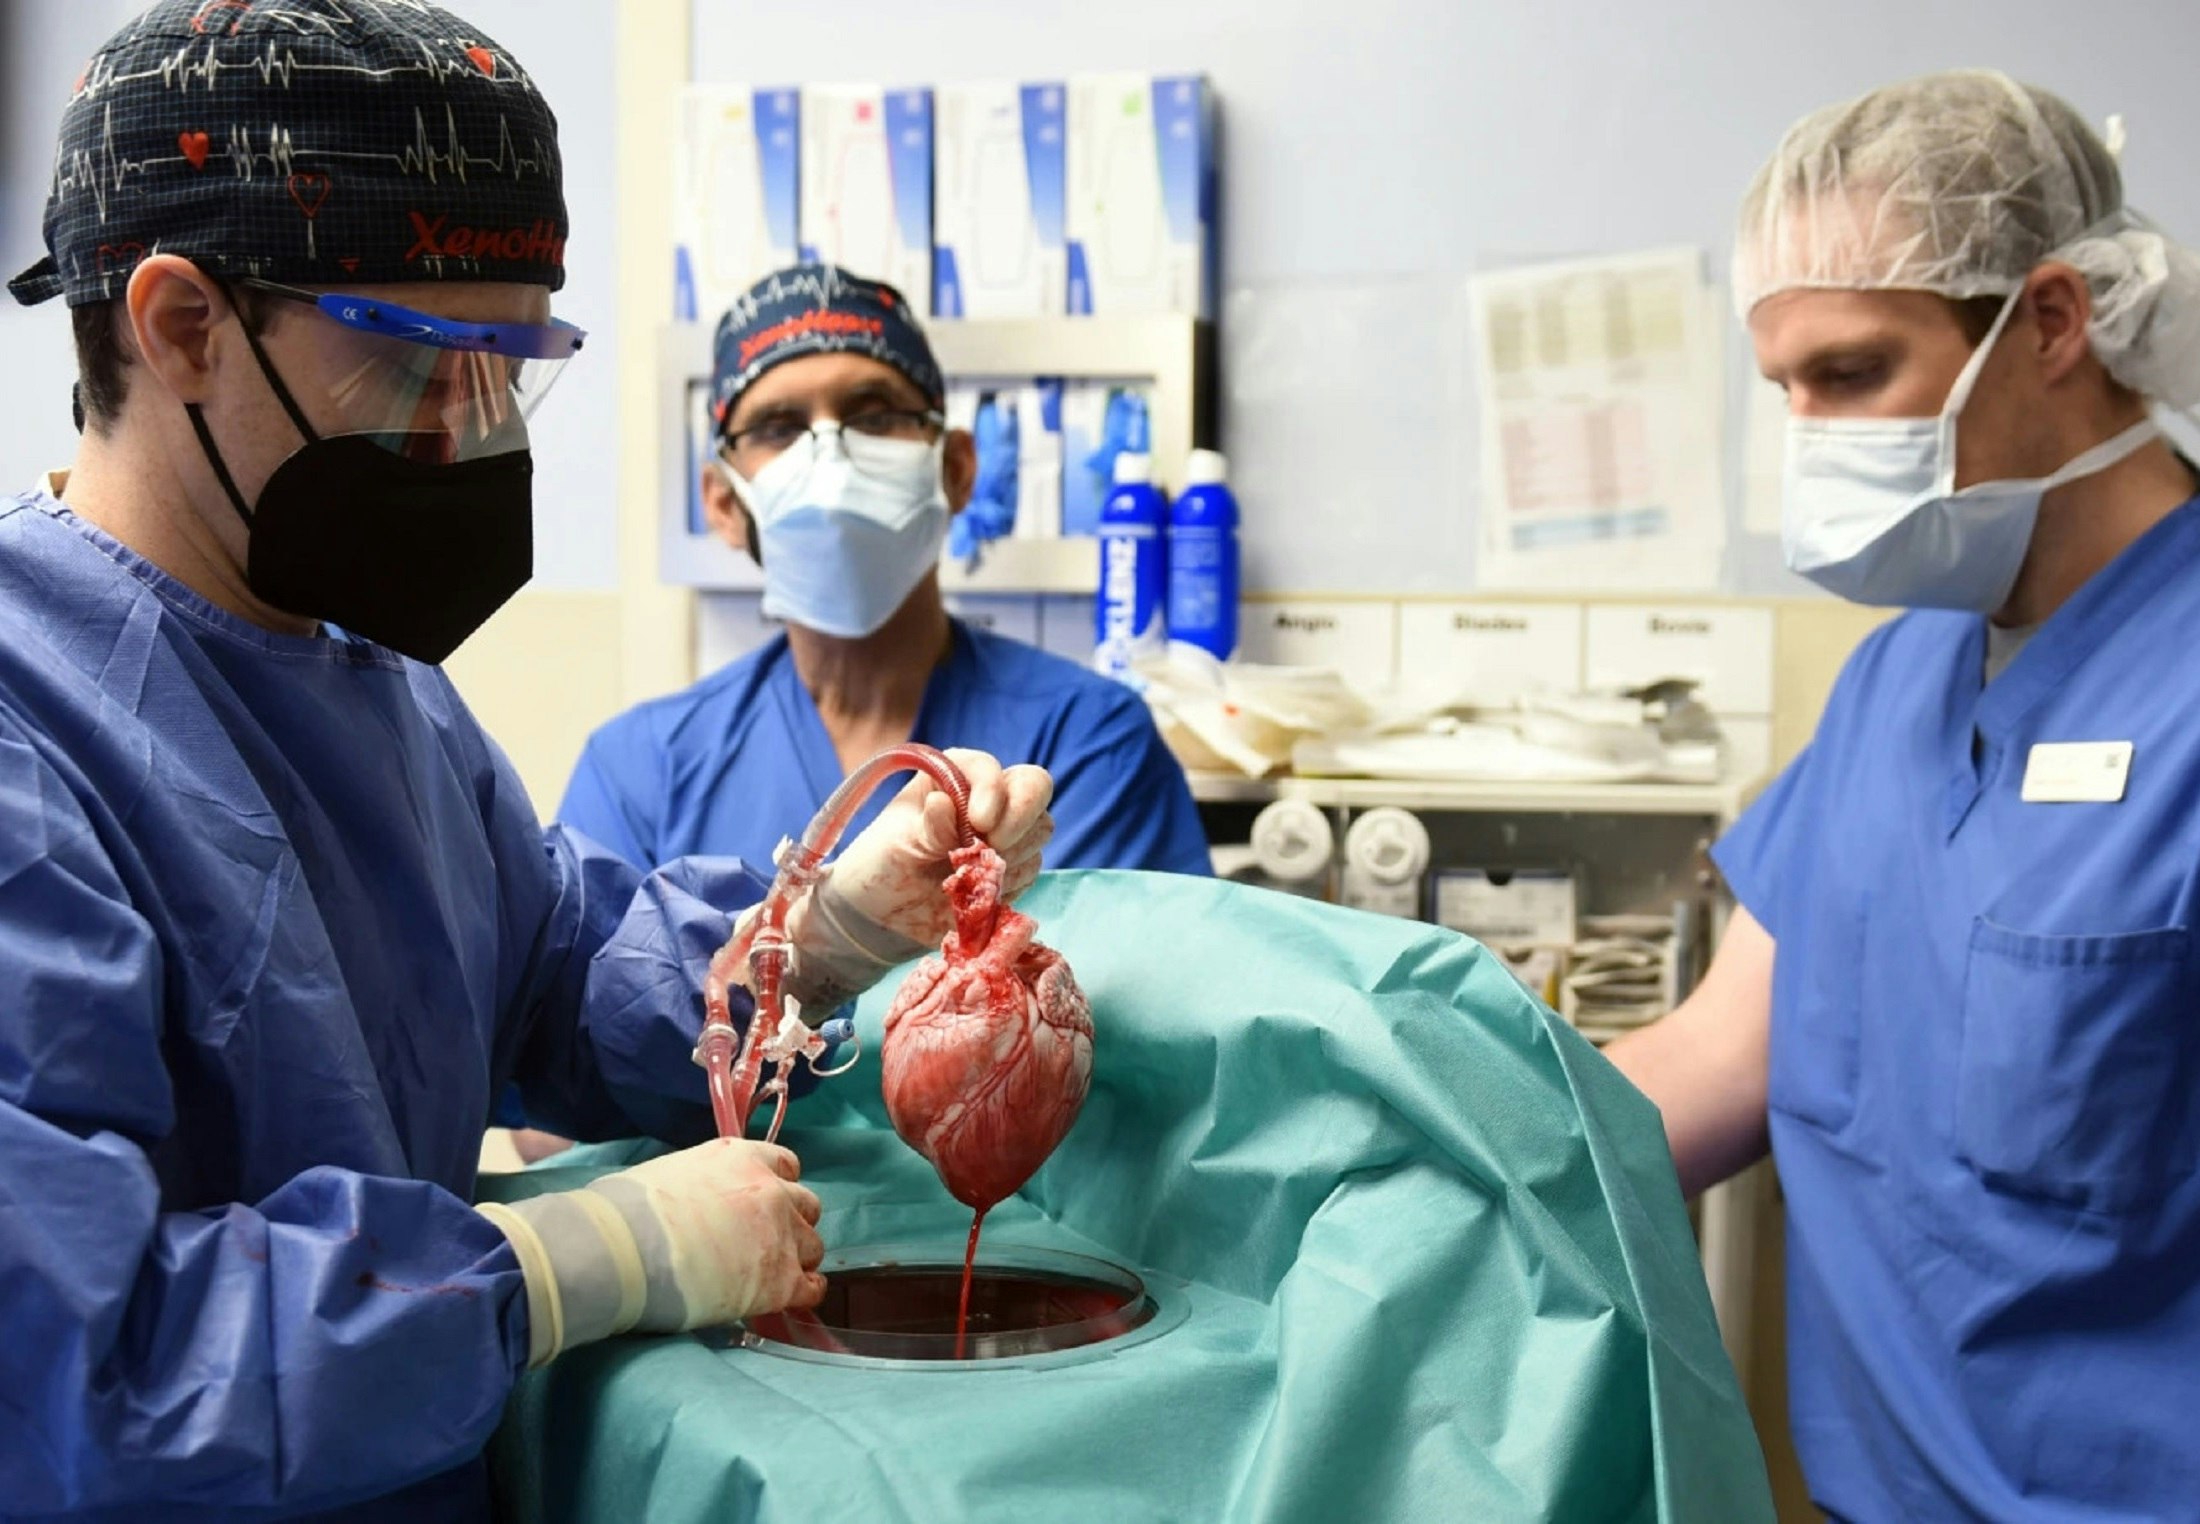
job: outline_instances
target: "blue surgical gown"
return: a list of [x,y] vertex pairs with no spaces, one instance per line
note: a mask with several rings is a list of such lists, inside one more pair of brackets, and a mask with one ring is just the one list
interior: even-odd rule
[[[607,724],[590,739],[569,786],[558,817],[645,868],[693,853],[731,855],[766,864],[782,837],[798,835],[845,776],[815,704],[799,678],[784,635],[680,693],[641,705]],[[1036,763],[1053,773],[1056,831],[1044,859],[1049,869],[1114,868],[1208,874],[1212,862],[1189,787],[1142,701],[1124,687],[1052,654],[954,622],[950,655],[929,680],[911,738],[934,746],[979,748],[1009,763]],[[882,785],[855,819],[850,835],[874,818],[895,790]]]
[[349,1518],[432,1520],[486,1517],[483,1445],[529,1348],[521,1277],[505,1240],[468,1206],[489,1097],[516,1078],[536,1115],[583,1137],[653,1131],[678,1141],[708,1134],[700,1076],[687,1057],[697,1024],[694,971],[728,927],[721,910],[754,898],[758,881],[736,865],[693,865],[649,879],[576,835],[539,826],[512,769],[474,723],[444,675],[363,641],[271,634],[219,610],[44,496],[0,502],[0,1517],[243,1519],[340,1510]]
[[[2194,948],[2200,807],[2200,501],[2155,526],[2057,611],[1992,685],[1982,687],[1984,621],[1952,613],[1914,612],[1875,632],[1845,668],[1811,746],[1716,849],[1737,897],[1776,939],[1769,1106],[1773,1148],[1788,1203],[1788,1336],[1792,1430],[1815,1497],[1847,1520],[2166,1520],[2200,1511],[2200,950]],[[2125,797],[2114,803],[2027,803],[2021,796],[2031,748],[2046,742],[2133,742]]]

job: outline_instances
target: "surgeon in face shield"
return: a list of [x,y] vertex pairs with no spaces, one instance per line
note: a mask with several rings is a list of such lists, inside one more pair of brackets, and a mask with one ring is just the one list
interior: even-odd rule
[[[763,884],[740,860],[686,861],[650,877],[573,831],[541,828],[515,774],[436,665],[530,575],[530,417],[586,337],[553,310],[568,239],[553,116],[518,60],[433,4],[225,7],[161,0],[97,51],[63,113],[42,261],[9,284],[25,304],[64,297],[77,332],[81,444],[71,469],[0,505],[0,1385],[0,1516],[85,1519],[487,1519],[482,1449],[521,1370],[619,1332],[673,1332],[820,1297],[818,1207],[785,1150],[714,1137],[695,1045],[704,962]],[[887,967],[843,940],[889,946],[930,926],[952,843],[920,782],[854,840],[809,901],[796,905],[792,992],[861,989]],[[683,1147],[638,1167],[509,1207],[469,1204],[490,1098],[515,1083],[531,1111],[574,1137],[654,1135]],[[1028,884],[1049,829],[1046,774],[966,751],[973,821]],[[503,175],[419,176],[381,148],[414,139],[421,118],[516,155]],[[242,175],[208,138],[212,124],[256,166]]]
[[1838,1519],[2158,1519],[2190,1515],[2200,1479],[2188,1418],[2200,1403],[2200,1162],[2200,664],[2200,485],[2158,422],[2200,404],[2200,257],[2126,205],[2115,155],[2063,100],[1990,72],[1954,72],[1895,85],[1807,117],[1791,131],[1745,200],[1735,258],[1736,295],[1762,370],[1790,400],[1783,533],[1789,566],[1846,599],[1908,610],[1867,639],[1845,668],[1811,745],[1714,851],[1741,906],[1700,990],[1668,1019],[1612,1047],[1611,1056],[1661,1107],[1683,1183],[1694,1191],[1772,1151],[1786,1196],[1791,1424],[1814,1498]]
[[927,338],[898,291],[834,266],[807,264],[764,278],[726,312],[716,331],[711,396],[718,436],[700,488],[714,530],[762,565],[762,612],[785,632],[685,691],[619,716],[590,739],[558,817],[645,867],[692,852],[768,855],[780,837],[807,821],[851,768],[887,746],[909,741],[974,748],[1046,767],[1056,782],[1047,866],[1209,872],[1208,850],[1184,776],[1137,696],[1075,664],[948,616],[937,573],[951,518],[969,501],[977,464],[970,435],[944,426],[944,382]]

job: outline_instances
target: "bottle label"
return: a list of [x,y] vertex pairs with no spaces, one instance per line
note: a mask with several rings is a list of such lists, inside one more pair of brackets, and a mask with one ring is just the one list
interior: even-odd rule
[[1181,531],[1171,536],[1167,618],[1170,629],[1180,632],[1205,632],[1219,629],[1228,615],[1223,605],[1227,589],[1228,540],[1216,532],[1185,533]]
[[1224,562],[1224,545],[1218,538],[1203,536],[1195,539],[1178,536],[1172,544],[1171,575],[1210,572],[1220,568]]
[[1219,586],[1210,581],[1172,583],[1169,607],[1169,623],[1172,628],[1187,632],[1211,629],[1221,625],[1222,612]]
[[1101,564],[1095,666],[1102,674],[1130,681],[1132,664],[1150,651],[1158,651],[1163,643],[1162,618],[1166,592],[1162,582],[1161,543],[1150,531],[1123,535],[1110,529],[1100,540]]

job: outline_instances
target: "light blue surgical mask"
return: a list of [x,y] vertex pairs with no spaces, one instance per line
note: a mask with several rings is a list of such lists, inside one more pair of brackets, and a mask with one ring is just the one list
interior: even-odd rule
[[854,467],[835,427],[822,423],[748,480],[721,460],[727,479],[755,522],[764,576],[763,614],[829,635],[853,640],[875,633],[903,604],[940,557],[951,516],[942,485],[943,442],[863,440],[863,468]]
[[1942,413],[1932,418],[1791,418],[1788,423],[1783,501],[1783,544],[1787,566],[1832,593],[1862,604],[1993,613],[2007,602],[2021,570],[2044,495],[2055,488],[2106,469],[2142,447],[2160,432],[2150,418],[2083,452],[2047,477],[1955,486],[1957,420],[1972,393],[1984,364],[2016,306],[2012,296],[1954,384]]

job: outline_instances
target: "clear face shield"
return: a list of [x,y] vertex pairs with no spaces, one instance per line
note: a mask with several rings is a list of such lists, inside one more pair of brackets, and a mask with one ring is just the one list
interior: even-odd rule
[[324,320],[318,359],[324,381],[318,391],[334,412],[334,427],[319,431],[330,437],[362,435],[398,456],[424,464],[447,464],[481,459],[528,448],[527,422],[586,339],[582,329],[559,320],[539,324],[466,322],[352,294],[322,293],[246,278],[233,281],[240,287],[313,308]]

